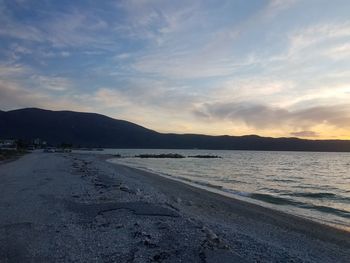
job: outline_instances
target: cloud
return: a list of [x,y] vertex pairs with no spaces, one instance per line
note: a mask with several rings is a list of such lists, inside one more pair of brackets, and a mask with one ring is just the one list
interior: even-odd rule
[[228,64],[228,65],[219,58],[211,60],[207,60],[203,58],[200,54],[195,53],[191,55],[183,54],[169,54],[162,54],[146,56],[140,58],[137,62],[132,65],[134,69],[139,72],[150,74],[157,76],[178,79],[184,78],[189,79],[202,78],[217,77],[229,75],[233,71],[233,66]]
[[338,128],[350,128],[350,109],[349,105],[317,106],[293,111],[283,108],[259,104],[255,104],[247,102],[238,103],[232,102],[234,103],[222,103],[204,104],[194,110],[194,114],[200,118],[203,118],[209,120],[228,120],[234,123],[240,122],[257,129],[272,129],[278,127],[282,129],[287,127],[291,127],[294,129],[304,129],[319,125],[323,125],[332,126]]
[[70,52],[66,51],[63,51],[59,54],[63,57],[69,57],[71,55]]
[[344,44],[332,47],[328,49],[324,52],[324,55],[334,60],[344,60],[349,59],[350,55],[350,44],[348,43]]
[[46,33],[46,38],[54,47],[85,46],[95,46],[95,48],[104,48],[110,45],[111,41],[107,35],[101,34],[107,27],[107,22],[96,16],[90,13],[73,11],[69,13],[60,13],[56,14],[49,20],[47,25],[45,29]]
[[24,74],[28,73],[29,71],[28,67],[26,67],[20,64],[0,64],[0,77],[4,78],[8,78],[21,76]]
[[[166,114],[181,114],[192,107],[193,103],[200,101],[201,97],[196,94],[190,87],[178,85],[175,84],[170,81],[145,78],[132,78],[134,79],[129,79],[123,84],[99,88],[94,95],[97,98],[101,99],[105,105],[109,105],[110,107],[122,105],[128,105],[140,109],[141,112],[144,109],[151,110],[157,112],[163,111]],[[182,111],[178,111],[180,107]]]
[[204,116],[208,119],[214,119],[229,120],[233,122],[243,122],[249,126],[261,129],[267,128],[272,126],[279,125],[283,122],[288,114],[288,111],[283,109],[278,108],[274,108],[263,105],[244,103],[218,103],[206,104],[202,105],[201,109],[197,109],[193,112],[198,116]]
[[327,54],[328,52],[331,54],[338,51],[343,51],[342,49],[347,49],[346,46],[342,45],[339,48],[339,41],[349,40],[350,36],[350,24],[347,20],[343,22],[321,23],[310,26],[301,30],[295,31],[290,34],[289,38],[290,42],[289,46],[288,55],[289,58],[300,58],[300,54],[303,57],[313,55],[321,53],[322,54]]
[[312,131],[300,131],[299,132],[295,132],[289,133],[293,136],[300,137],[317,137],[320,135],[316,132]]
[[210,94],[213,99],[218,100],[225,102],[234,100],[235,102],[256,101],[254,102],[264,101],[265,103],[272,102],[276,104],[280,103],[280,96],[286,96],[287,92],[295,88],[295,82],[288,80],[283,80],[272,78],[273,77],[261,76],[263,77],[239,78],[230,78],[220,83],[220,86],[216,86],[212,88]]
[[112,58],[117,61],[122,60],[123,60],[127,59],[131,57],[131,54],[129,53],[123,53],[116,55]]
[[[2,110],[7,109],[12,109],[30,107],[34,107],[53,108],[57,107],[62,98],[56,97],[55,99],[47,93],[40,91],[27,88],[24,88],[18,83],[11,81],[0,80],[0,102]],[[69,108],[73,106],[72,104],[69,104]],[[68,104],[65,105],[68,106]]]
[[172,35],[177,32],[183,31],[187,27],[190,25],[190,20],[196,16],[197,10],[199,7],[198,1],[184,2],[179,1],[175,2],[168,2],[155,0],[157,1],[120,1],[116,4],[117,10],[122,11],[125,16],[121,23],[117,23],[115,26],[115,30],[127,38],[134,39],[145,39],[157,45],[161,45],[166,40],[167,36]]
[[44,35],[40,30],[33,26],[23,25],[18,24],[17,22],[7,21],[5,19],[1,19],[2,25],[6,25],[1,27],[0,28],[0,35],[9,37],[21,40],[40,42],[44,40],[45,39]]
[[[58,90],[53,90],[49,88],[43,88],[39,86],[34,85],[24,86],[21,81],[7,80],[0,80],[0,100],[1,110],[7,110],[20,108],[33,107],[45,108],[46,109],[63,110],[68,109],[80,111],[93,111],[94,107],[84,102],[82,95],[78,96],[73,92],[57,92]],[[47,77],[46,81],[49,81]]]
[[62,91],[71,90],[73,86],[70,80],[66,78],[53,76],[45,76],[35,75],[31,77],[32,81],[40,87],[40,88],[49,90],[54,91]]
[[118,32],[133,39],[143,39],[146,41],[145,48],[145,52],[139,52],[135,60],[131,62],[130,68],[137,73],[142,74],[146,74],[162,78],[183,79],[195,79],[225,76],[231,74],[248,60],[233,57],[233,45],[239,33],[233,20],[228,25],[222,24],[221,20],[212,19],[213,15],[225,13],[228,5],[233,4],[228,1],[221,5],[210,6],[212,14],[208,14],[208,3],[193,1],[189,4],[179,4],[176,2],[166,3],[162,1],[131,2],[127,1],[121,5],[124,10],[127,10],[128,23],[119,25]]
[[67,51],[50,51],[40,50],[36,50],[36,54],[42,58],[59,58],[61,57],[66,58],[71,56],[71,52]]
[[[64,11],[50,9],[45,4],[38,20],[34,19],[29,23],[16,18],[13,11],[6,4],[2,4],[0,10],[0,22],[2,25],[0,28],[0,36],[17,40],[25,41],[28,46],[34,43],[39,43],[43,45],[50,45],[55,48],[70,47],[86,47],[86,46],[103,49],[108,49],[112,48],[112,35],[105,33],[108,28],[108,22],[98,15],[92,10],[88,10],[83,8],[78,11],[73,8],[68,8]],[[63,57],[69,53],[62,53]]]
[[298,2],[300,0],[270,0],[267,6],[263,11],[263,15],[264,17],[268,17],[270,18],[290,8]]

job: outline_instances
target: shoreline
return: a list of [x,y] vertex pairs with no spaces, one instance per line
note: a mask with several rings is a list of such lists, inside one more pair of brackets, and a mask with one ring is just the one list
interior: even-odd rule
[[[198,192],[202,195],[208,196],[212,196],[213,199],[221,201],[225,203],[239,203],[240,206],[245,206],[249,210],[266,215],[273,215],[274,219],[282,221],[287,222],[291,221],[291,225],[297,225],[297,223],[305,224],[316,228],[320,228],[319,233],[323,232],[325,230],[335,231],[336,234],[340,233],[341,235],[345,234],[350,236],[350,230],[339,227],[339,228],[334,225],[327,224],[304,217],[298,215],[294,215],[281,210],[276,209],[256,203],[247,201],[245,198],[240,199],[233,195],[219,190],[199,185],[198,184],[185,181],[158,173],[145,170],[118,163],[110,162],[114,165],[119,166],[135,171],[135,173],[144,173],[144,177],[145,176],[159,177],[168,181],[166,183],[171,185],[174,182],[179,183],[180,187],[189,186],[191,191]],[[108,160],[105,161],[109,162]]]
[[[235,201],[237,200],[269,209],[289,215],[303,219],[333,228],[350,233],[350,226],[319,219],[312,217],[308,217],[301,213],[293,214],[294,210],[288,210],[258,199],[250,198],[252,197],[232,193],[228,191],[222,190],[214,186],[212,187],[209,185],[202,184],[171,175],[161,173],[150,169],[130,166],[121,162],[116,162],[110,161],[116,158],[114,157],[110,157],[105,156],[104,160],[109,163],[123,166],[140,171],[148,173],[165,178],[169,180],[178,182],[206,191],[233,199]],[[292,207],[292,209],[299,209],[296,207]]]
[[350,257],[350,233],[271,209],[214,193],[152,173],[105,161],[108,156],[67,153],[30,153],[14,161],[0,166],[1,189],[2,195],[0,202],[0,258],[5,262],[177,262],[224,262],[347,262]]

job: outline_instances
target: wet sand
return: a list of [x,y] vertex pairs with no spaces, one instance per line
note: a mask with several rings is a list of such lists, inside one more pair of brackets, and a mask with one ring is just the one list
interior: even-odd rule
[[98,156],[82,154],[31,153],[13,162],[0,164],[0,262],[349,262],[350,254],[350,233],[290,215],[213,193],[176,181],[147,172],[106,162],[106,156]]

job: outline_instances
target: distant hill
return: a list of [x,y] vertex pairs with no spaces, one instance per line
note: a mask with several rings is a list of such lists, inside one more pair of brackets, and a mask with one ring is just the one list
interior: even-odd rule
[[53,111],[34,108],[28,108],[10,111],[0,111],[0,139],[11,139],[9,138],[29,140],[40,138],[54,145],[65,143],[71,143],[75,146],[88,147],[123,148],[140,148],[197,149],[223,149],[246,150],[266,150],[289,151],[333,151],[350,152],[350,141],[334,140],[306,140],[295,138],[274,138],[260,137],[255,135],[245,136],[214,136],[191,134],[169,134],[159,133],[127,121],[114,119],[103,115],[92,113],[86,113],[67,111]]

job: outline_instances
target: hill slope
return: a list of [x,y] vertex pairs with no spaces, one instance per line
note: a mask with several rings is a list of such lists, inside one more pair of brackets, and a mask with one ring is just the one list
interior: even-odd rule
[[72,143],[76,145],[89,146],[114,146],[135,147],[139,145],[150,136],[157,133],[135,124],[125,121],[113,119],[102,115],[91,113],[85,113],[66,111],[52,111],[33,108],[27,109],[23,109],[5,112],[4,114],[0,114],[0,137],[5,138],[14,138],[29,139],[40,138],[54,144],[58,144],[63,142]]
[[91,147],[122,148],[164,148],[191,149],[195,148],[202,149],[225,149],[248,150],[271,150],[306,151],[350,151],[350,141],[332,140],[305,140],[294,138],[270,138],[255,136],[213,136],[190,134],[162,134],[127,121],[113,119],[100,114],[90,113],[84,113],[68,111],[52,111],[33,108],[29,108],[5,112],[0,110],[0,138],[9,138],[24,139],[28,140],[36,138],[40,138],[47,141],[52,144],[71,143],[76,146]]

